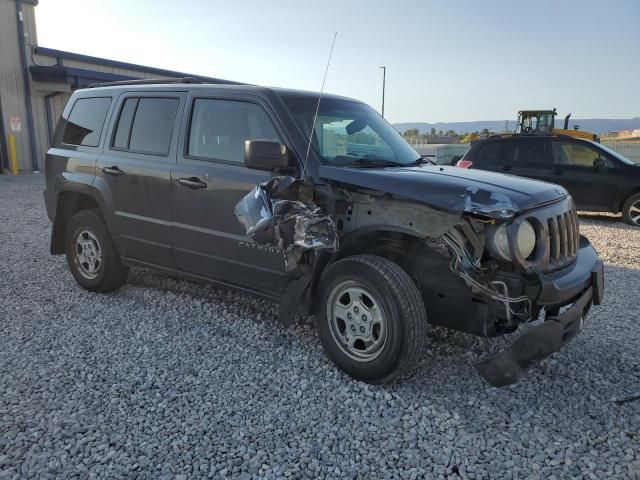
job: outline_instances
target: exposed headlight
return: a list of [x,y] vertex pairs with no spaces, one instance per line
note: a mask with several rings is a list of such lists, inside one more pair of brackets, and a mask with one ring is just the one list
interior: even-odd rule
[[519,252],[524,259],[528,258],[533,252],[535,248],[536,242],[536,234],[534,229],[532,225],[529,221],[523,221],[520,225],[517,236],[517,245]]
[[[526,259],[535,250],[536,238],[535,230],[529,221],[525,221],[520,224],[517,232],[516,241],[516,247],[521,256]],[[493,234],[490,238],[489,244],[491,253],[500,259],[507,261],[512,261],[507,233],[507,226],[503,224],[495,230]]]

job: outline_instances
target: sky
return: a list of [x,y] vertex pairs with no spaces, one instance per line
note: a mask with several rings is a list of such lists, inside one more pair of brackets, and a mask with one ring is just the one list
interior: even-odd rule
[[392,122],[435,122],[515,119],[517,110],[556,108],[561,115],[572,112],[574,118],[628,118],[640,116],[640,0],[491,1],[455,0],[326,0],[313,2],[301,0],[182,0],[40,0],[36,13],[39,45],[89,55],[255,84],[319,91],[335,31],[338,35],[324,91],[361,99],[380,111],[382,92],[382,64],[387,66],[385,117]]

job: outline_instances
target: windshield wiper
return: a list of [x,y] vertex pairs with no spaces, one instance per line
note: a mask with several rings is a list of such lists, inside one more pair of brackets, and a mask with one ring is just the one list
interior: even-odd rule
[[364,168],[379,167],[401,167],[406,165],[399,163],[384,159],[374,158],[362,158],[355,160],[352,164],[347,166],[354,167]]
[[428,164],[433,165],[437,165],[437,163],[430,159],[422,157],[421,157],[406,165],[407,166],[416,166]]

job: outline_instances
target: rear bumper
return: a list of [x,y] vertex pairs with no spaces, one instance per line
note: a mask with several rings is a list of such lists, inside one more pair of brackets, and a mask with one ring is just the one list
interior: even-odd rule
[[580,247],[576,261],[569,270],[543,278],[542,287],[539,303],[545,307],[547,312],[554,312],[567,305],[572,305],[562,313],[549,315],[545,320],[520,336],[508,347],[491,358],[479,362],[475,366],[482,377],[493,386],[500,387],[514,383],[522,377],[528,368],[541,360],[558,351],[580,332],[592,305],[600,304],[603,296],[604,282],[603,264],[593,248],[585,237],[581,237]]

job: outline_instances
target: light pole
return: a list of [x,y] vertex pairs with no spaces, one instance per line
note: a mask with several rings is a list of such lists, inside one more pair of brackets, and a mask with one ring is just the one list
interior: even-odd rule
[[380,66],[380,67],[383,71],[383,75],[382,94],[382,110],[381,114],[383,118],[384,116],[385,96],[385,92],[386,74],[386,66]]

